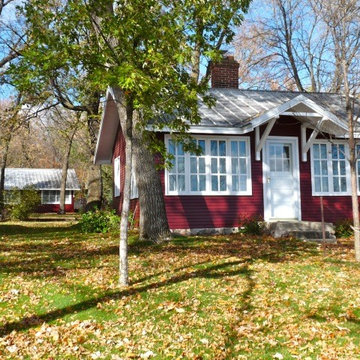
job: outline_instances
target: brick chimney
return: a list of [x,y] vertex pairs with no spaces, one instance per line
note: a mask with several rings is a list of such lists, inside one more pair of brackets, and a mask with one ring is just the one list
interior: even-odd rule
[[235,61],[234,56],[224,55],[223,59],[219,62],[211,65],[211,88],[238,88],[238,78],[239,62]]

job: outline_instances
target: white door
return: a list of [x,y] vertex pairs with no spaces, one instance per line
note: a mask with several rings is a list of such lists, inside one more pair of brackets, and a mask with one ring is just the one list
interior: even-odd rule
[[300,220],[299,172],[298,167],[298,150],[296,138],[271,138],[269,137],[265,145],[265,150],[263,167],[264,173],[264,198],[265,220],[278,219],[293,219]]

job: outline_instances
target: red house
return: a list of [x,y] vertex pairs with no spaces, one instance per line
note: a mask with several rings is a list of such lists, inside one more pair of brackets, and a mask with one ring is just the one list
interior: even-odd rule
[[[40,213],[51,212],[58,212],[60,209],[60,194],[62,170],[60,169],[45,169],[23,168],[5,168],[5,200],[11,196],[9,192],[15,189],[22,190],[30,187],[36,189],[40,194],[41,200],[41,204],[36,211]],[[65,198],[65,208],[66,212],[74,212],[74,192],[80,190],[80,185],[74,169],[69,169],[67,173],[66,191]]]
[[[184,152],[181,145],[174,143],[168,130],[164,129],[159,132],[168,150],[175,157],[173,169],[160,171],[168,220],[171,229],[237,228],[241,216],[261,216],[267,221],[284,220],[321,221],[320,197],[323,197],[325,221],[332,222],[351,217],[351,198],[347,139],[347,124],[344,99],[340,94],[322,93],[305,93],[285,91],[238,90],[238,63],[231,57],[226,57],[221,64],[213,66],[211,95],[216,98],[216,104],[212,109],[200,103],[201,124],[190,127],[190,132],[204,152],[200,157]],[[114,204],[120,211],[125,158],[123,137],[120,130],[118,117],[112,96],[108,92],[96,152],[96,164],[114,163]],[[137,196],[134,190],[133,197]]]

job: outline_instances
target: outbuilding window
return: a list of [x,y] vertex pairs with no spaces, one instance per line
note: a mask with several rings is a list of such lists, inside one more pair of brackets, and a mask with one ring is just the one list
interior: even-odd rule
[[[43,190],[41,193],[41,198],[42,204],[60,204],[60,191],[58,190]],[[66,191],[65,196],[65,204],[71,204],[72,202],[72,196],[71,191]]]
[[166,195],[251,195],[252,191],[251,180],[250,144],[248,137],[225,137],[199,136],[195,138],[198,146],[202,149],[202,155],[198,155],[185,152],[181,144],[176,143],[167,135],[165,139],[168,152],[173,155],[172,168],[166,170]]

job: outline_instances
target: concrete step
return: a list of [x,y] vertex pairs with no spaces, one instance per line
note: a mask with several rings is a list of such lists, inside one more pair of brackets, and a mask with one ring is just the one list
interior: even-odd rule
[[[297,221],[278,221],[276,222],[271,222],[267,223],[267,228],[270,234],[276,238],[290,236],[305,240],[312,241],[322,241],[322,226],[321,222]],[[325,238],[326,242],[336,242],[335,231],[334,227],[332,223],[325,223]]]

